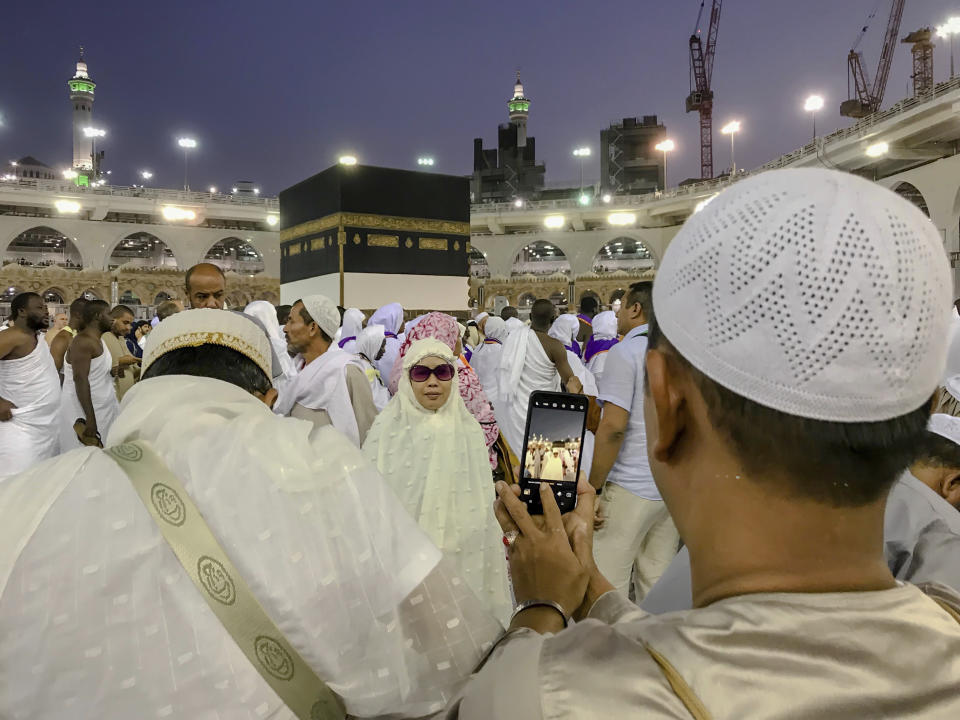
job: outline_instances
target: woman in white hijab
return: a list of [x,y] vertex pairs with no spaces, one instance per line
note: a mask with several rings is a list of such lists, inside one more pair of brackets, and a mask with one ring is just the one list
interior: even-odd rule
[[464,404],[458,389],[456,358],[445,343],[429,338],[412,342],[403,360],[403,369],[397,393],[375,421],[363,447],[363,455],[377,466],[404,506],[436,545],[452,560],[459,574],[498,619],[508,621],[511,609],[502,534],[492,508],[494,492],[484,433]]
[[383,410],[391,398],[389,392],[384,384],[377,365],[378,360],[382,357],[385,347],[386,339],[384,333],[384,327],[380,325],[369,325],[360,332],[356,340],[356,354],[370,383],[375,407],[378,412]]
[[338,342],[339,347],[349,353],[353,354],[357,352],[356,347],[356,342],[364,323],[365,315],[358,308],[349,308],[344,313],[341,325],[341,337]]
[[618,341],[618,322],[616,314],[611,311],[604,311],[594,317],[592,325],[593,333],[591,338],[586,345],[583,358],[586,368],[592,372],[598,385],[600,384],[608,352]]
[[281,385],[290,381],[297,373],[295,363],[288,353],[287,340],[277,318],[276,307],[267,301],[260,300],[249,303],[243,310],[243,314],[256,318],[266,329],[269,340],[283,372],[282,377],[275,378],[274,385],[279,390]]

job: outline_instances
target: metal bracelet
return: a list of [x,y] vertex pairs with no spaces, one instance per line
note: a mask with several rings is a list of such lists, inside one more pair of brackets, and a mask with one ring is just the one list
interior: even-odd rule
[[570,617],[559,603],[551,600],[541,599],[532,599],[521,602],[515,608],[511,620],[524,610],[534,607],[542,606],[554,609],[561,615],[566,628],[569,624]]

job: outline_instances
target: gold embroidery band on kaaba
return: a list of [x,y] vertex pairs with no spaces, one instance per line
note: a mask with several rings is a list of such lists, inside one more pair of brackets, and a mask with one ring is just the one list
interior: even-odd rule
[[369,234],[367,237],[367,245],[370,247],[382,247],[395,248],[399,247],[399,236],[394,235],[374,234]]
[[419,249],[424,250],[437,250],[444,251],[448,250],[448,240],[445,238],[425,238],[421,237],[419,240]]
[[439,233],[470,236],[470,226],[468,222],[461,222],[416,218],[411,218],[373,214],[365,214],[341,212],[310,221],[280,231],[280,241],[284,242],[320,233],[341,226],[403,232]]

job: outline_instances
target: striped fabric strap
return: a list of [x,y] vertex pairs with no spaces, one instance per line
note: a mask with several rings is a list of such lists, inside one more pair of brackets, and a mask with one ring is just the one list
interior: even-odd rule
[[144,442],[131,442],[109,448],[107,452],[126,474],[167,542],[206,602],[252,665],[299,720],[344,720],[345,712],[340,700],[306,663],[269,617],[216,539],[179,480]]

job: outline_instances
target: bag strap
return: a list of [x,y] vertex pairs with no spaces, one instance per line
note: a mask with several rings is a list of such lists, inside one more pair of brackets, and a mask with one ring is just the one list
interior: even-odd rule
[[681,675],[663,655],[648,645],[644,645],[646,650],[657,664],[665,677],[671,688],[695,720],[711,720],[710,714],[689,685]]
[[144,442],[130,442],[109,448],[107,452],[126,474],[167,542],[206,602],[252,665],[299,720],[343,720],[345,713],[342,703],[333,691],[319,678],[290,644],[268,615],[214,536],[179,480]]

